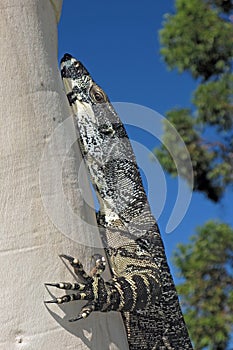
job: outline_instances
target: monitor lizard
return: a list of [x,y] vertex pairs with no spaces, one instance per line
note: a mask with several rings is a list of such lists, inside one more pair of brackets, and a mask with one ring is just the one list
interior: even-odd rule
[[78,259],[66,255],[62,256],[69,261],[80,279],[80,283],[72,283],[64,282],[47,284],[64,290],[74,290],[73,294],[63,296],[45,302],[60,303],[69,302],[75,300],[86,300],[87,303],[72,322],[88,317],[92,311],[100,311],[107,312],[112,310],[121,312],[126,330],[130,350],[178,350],[193,349],[183,317],[177,294],[167,261],[163,244],[157,223],[151,212],[135,157],[126,130],[104,91],[94,81],[82,63],[66,53],[61,61],[61,73],[66,92],[73,114],[81,151],[100,204],[100,209],[97,215],[97,221],[105,248],[107,259],[112,275],[111,280],[105,281],[101,276],[106,264],[104,257],[97,256],[95,269],[88,275],[84,270],[82,264]]

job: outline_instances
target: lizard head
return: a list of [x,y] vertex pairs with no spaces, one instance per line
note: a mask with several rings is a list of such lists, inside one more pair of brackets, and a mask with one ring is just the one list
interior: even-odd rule
[[[87,70],[80,61],[77,60],[69,54],[65,54],[61,61],[61,74],[70,106],[74,114],[74,118],[79,134],[83,152],[94,158],[99,157],[106,159],[110,157],[112,147],[114,146],[114,153],[120,146],[119,140],[126,138],[126,132],[119,118],[113,108],[105,92],[96,84]],[[116,137],[115,142],[113,142],[113,137]],[[100,159],[98,159],[98,163],[100,163]]]
[[61,61],[61,73],[63,81],[67,91],[69,90],[67,96],[71,105],[78,100],[81,102],[86,102],[92,105],[108,102],[108,98],[102,89],[96,84],[87,70],[80,61],[77,60],[69,54],[65,54]]

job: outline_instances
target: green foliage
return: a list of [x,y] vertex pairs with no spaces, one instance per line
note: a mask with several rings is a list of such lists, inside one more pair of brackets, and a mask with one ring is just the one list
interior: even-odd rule
[[215,81],[211,81],[205,84],[201,84],[196,90],[194,95],[193,102],[196,106],[198,110],[198,122],[205,123],[209,125],[213,125],[217,127],[219,131],[228,130],[232,129],[233,123],[233,106],[232,102],[233,94],[233,74],[223,75],[219,80]]
[[[218,201],[218,200],[222,193],[222,171],[216,171],[216,167],[218,164],[213,165],[215,160],[217,161],[215,152],[209,150],[203,142],[194,127],[194,120],[190,115],[190,111],[187,109],[181,109],[179,110],[173,110],[167,113],[167,119],[173,124],[185,143],[188,150],[192,157],[192,161],[194,180],[194,190],[198,190],[204,192],[212,201]],[[174,133],[171,133],[171,129],[164,123],[164,135],[163,144],[160,149],[155,149],[154,152],[160,161],[166,171],[167,171],[173,176],[177,176],[177,167],[179,167],[179,174],[183,177],[191,184],[192,177],[191,176],[189,167],[186,166],[187,158],[187,152],[183,149],[183,145],[179,143],[179,140]],[[171,156],[164,145],[166,145],[173,150],[173,156],[176,160],[176,165],[173,161]]]
[[[162,47],[161,52],[169,68],[177,68],[180,72],[187,71],[200,83],[193,95],[192,101],[194,108],[186,109],[180,108],[167,112],[167,118],[174,126],[183,139],[191,157],[194,174],[194,189],[203,192],[207,197],[216,202],[220,199],[226,187],[233,182],[233,75],[231,71],[233,52],[233,24],[228,20],[233,8],[232,0],[176,0],[176,13],[172,15],[166,15],[164,26],[160,33]],[[211,221],[199,229],[188,245],[180,245],[174,257],[174,261],[183,280],[178,289],[184,309],[185,318],[196,350],[226,350],[233,327],[233,230],[226,224]],[[187,157],[178,138],[164,122],[164,132],[163,147],[154,151],[165,169],[173,176],[177,176],[177,167],[179,167],[179,173],[191,184],[190,172],[186,166]],[[172,149],[173,155],[169,154],[165,145]],[[176,165],[172,160],[176,158]]]
[[[183,138],[191,156],[194,172],[194,190],[203,191],[212,201],[219,201],[226,187],[233,183],[233,87],[233,76],[231,72],[233,53],[233,24],[225,17],[230,14],[233,7],[232,1],[214,0],[176,0],[176,13],[172,15],[167,14],[165,18],[164,27],[160,32],[161,52],[169,68],[177,68],[180,72],[189,71],[194,78],[201,78],[201,82],[193,95],[192,101],[196,110],[176,109],[167,113],[168,118]],[[155,151],[159,160],[164,167],[172,176],[176,176],[176,166],[166,148],[162,146],[160,150]],[[172,144],[176,153],[182,155],[182,151],[170,134],[169,129],[164,126],[165,133],[164,138],[164,144]],[[190,173],[182,168],[181,174],[190,184]],[[182,162],[176,165],[184,167]],[[211,138],[206,137],[210,134]]]
[[198,229],[196,235],[191,238],[191,242],[187,245],[180,244],[177,251],[174,256],[174,262],[178,269],[180,276],[184,277],[184,282],[177,287],[178,292],[181,296],[181,301],[185,311],[185,318],[196,350],[206,349],[211,350],[226,350],[229,339],[230,333],[233,327],[233,231],[227,224],[210,221]]
[[165,20],[164,27],[160,32],[160,36],[162,47],[161,52],[168,66],[171,68],[177,67],[180,72],[186,70],[190,71],[194,78],[203,77],[205,81],[211,76],[225,72],[229,70],[233,53],[233,27],[231,23],[225,21],[218,16],[218,12],[209,9],[209,5],[202,0],[176,0],[176,7],[177,11],[175,15],[167,15]]

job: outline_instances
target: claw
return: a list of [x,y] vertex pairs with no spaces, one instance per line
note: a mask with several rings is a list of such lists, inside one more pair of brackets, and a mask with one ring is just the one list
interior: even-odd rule
[[90,313],[89,309],[88,311],[85,311],[80,314],[75,318],[69,320],[69,322],[74,322],[79,320],[84,319],[88,317]]
[[47,304],[50,303],[54,303],[58,304],[59,303],[57,299],[53,299],[55,300],[48,300],[43,302]]
[[51,286],[59,288],[60,283],[44,283],[45,286]]
[[84,318],[81,314],[80,316],[77,317],[69,320],[69,322],[74,322],[80,320]]
[[[45,283],[45,286],[49,286],[56,287],[56,288],[69,290],[70,289],[76,289],[74,288],[80,289],[82,288],[82,286],[77,284],[76,283],[72,284],[68,282],[60,282],[58,283]],[[79,288],[78,287],[79,285]]]
[[65,259],[69,261],[71,264],[75,259],[73,257],[65,254],[62,254],[58,256],[60,256],[60,257]]
[[64,259],[68,260],[71,265],[72,266],[76,268],[78,268],[80,265],[82,268],[82,265],[77,258],[72,257],[68,255],[62,254],[59,256]]
[[47,304],[48,303],[50,303],[61,304],[67,301],[66,298],[70,296],[67,295],[60,298],[58,298],[51,300],[45,301],[43,302]]

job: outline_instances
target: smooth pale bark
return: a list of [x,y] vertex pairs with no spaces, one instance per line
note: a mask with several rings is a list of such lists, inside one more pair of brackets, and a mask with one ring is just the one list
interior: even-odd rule
[[[0,320],[0,350],[31,349],[35,350],[48,349],[127,349],[127,343],[119,314],[115,313],[103,314],[97,313],[86,320],[71,324],[67,321],[79,312],[80,304],[76,302],[61,306],[53,305],[47,310],[42,300],[52,298],[42,283],[75,280],[58,255],[64,253],[79,257],[89,270],[91,255],[98,250],[86,245],[101,246],[96,229],[91,194],[85,170],[80,168],[81,158],[76,142],[71,148],[71,142],[75,137],[75,130],[69,116],[70,112],[63,89],[57,65],[57,23],[61,9],[62,2],[58,0],[1,0],[0,7],[0,141],[0,280],[1,285]],[[50,288],[51,292],[57,295],[65,293]],[[78,188],[81,182],[82,191]]]

